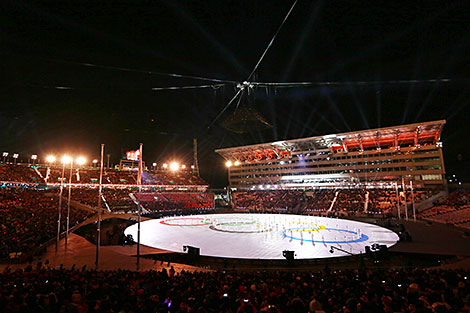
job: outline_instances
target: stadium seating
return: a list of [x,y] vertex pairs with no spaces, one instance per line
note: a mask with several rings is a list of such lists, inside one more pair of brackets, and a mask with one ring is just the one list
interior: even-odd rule
[[470,191],[466,190],[461,190],[450,193],[448,197],[435,203],[435,206],[418,214],[418,217],[432,221],[439,222],[466,228],[470,228]]
[[6,271],[0,274],[0,307],[6,312],[208,312],[401,312],[469,312],[470,292],[469,273],[461,270],[427,270],[411,269],[389,270],[345,270],[317,272],[298,272],[292,271],[228,273],[224,272],[197,272],[182,271],[178,273],[172,268],[159,271],[145,271],[137,272],[125,270],[104,271],[68,269],[51,269],[42,263],[33,268],[29,267],[24,270]]
[[0,164],[0,181],[8,182],[27,183],[44,183],[40,177],[34,170],[34,169],[27,166],[10,164]]
[[[58,205],[58,197],[47,191],[43,191],[18,188],[1,188],[0,191],[0,258],[4,258],[8,257],[10,253],[24,253],[36,247],[54,237],[57,231]],[[73,226],[89,217],[93,213],[74,208],[72,205],[70,213],[70,225]],[[61,231],[65,230],[66,213],[62,212],[61,227]],[[66,208],[67,202],[63,201],[63,208]]]

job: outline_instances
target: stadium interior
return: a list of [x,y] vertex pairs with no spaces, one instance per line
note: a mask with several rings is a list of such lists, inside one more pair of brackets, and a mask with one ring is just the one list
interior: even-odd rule
[[[29,158],[29,162],[19,162],[4,155],[0,168],[0,201],[1,219],[0,256],[3,272],[0,276],[0,306],[13,313],[36,308],[42,312],[63,312],[72,307],[80,312],[131,312],[136,306],[140,312],[193,312],[202,306],[225,312],[323,312],[432,312],[463,312],[469,309],[469,282],[467,278],[469,265],[470,190],[449,184],[445,175],[439,134],[444,122],[431,122],[418,125],[407,125],[391,128],[218,150],[227,162],[229,185],[224,189],[212,189],[194,168],[162,166],[143,169],[139,178],[138,161],[134,167],[118,165],[101,170],[96,161],[90,165],[54,162],[51,158]],[[380,225],[398,234],[400,241],[392,247],[367,246],[363,254],[336,258],[296,260],[294,251],[282,251],[286,260],[260,260],[217,258],[201,254],[198,247],[184,247],[187,252],[166,251],[143,246],[136,254],[136,238],[124,235],[124,230],[138,221],[208,213],[290,214],[347,219]],[[93,264],[97,240],[102,243],[102,259]],[[341,247],[331,246],[330,253],[346,252]],[[99,239],[96,235],[98,217],[102,227]],[[118,301],[122,297],[131,297],[124,306]]]

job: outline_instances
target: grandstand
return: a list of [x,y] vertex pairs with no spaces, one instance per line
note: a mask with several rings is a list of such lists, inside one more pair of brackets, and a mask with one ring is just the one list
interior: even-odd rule
[[444,162],[442,154],[442,144],[439,140],[445,121],[438,121],[405,125],[298,139],[221,149],[215,150],[227,161],[229,185],[233,190],[244,190],[282,188],[302,188],[337,187],[355,185],[376,185],[399,182],[404,178],[408,182],[412,180],[416,188],[444,188],[446,184]]

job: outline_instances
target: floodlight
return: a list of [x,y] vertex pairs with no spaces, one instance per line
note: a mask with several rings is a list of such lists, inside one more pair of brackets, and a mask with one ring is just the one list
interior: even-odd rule
[[193,165],[191,165],[191,169],[194,169],[196,167]]
[[81,156],[76,159],[76,163],[79,165],[82,165],[86,163],[86,158],[82,156]]
[[154,162],[152,165],[154,166],[152,167],[156,167],[157,165],[158,164]]
[[46,161],[50,163],[54,163],[56,161],[56,157],[52,155],[48,155],[46,158]]
[[95,158],[92,162],[93,164],[97,164],[98,162],[97,158],[96,160]]
[[65,164],[65,163],[69,163],[73,160],[72,159],[70,156],[64,155],[61,160],[61,162]]
[[186,165],[183,164],[181,167],[182,169],[186,169]]
[[167,162],[166,164],[165,162],[163,165],[163,168],[165,168],[165,170],[168,166]]
[[3,152],[3,157],[6,157],[10,154],[8,152]]
[[179,164],[176,162],[172,162],[170,165],[170,170],[173,171],[177,171],[179,168]]
[[19,157],[19,154],[18,153],[14,153],[13,155],[13,159],[14,157],[15,159]]
[[33,154],[31,157],[32,160],[36,160],[37,159],[37,155]]
[[233,165],[232,161],[228,160],[230,161],[228,161],[225,163],[226,167],[231,167]]
[[234,163],[235,166],[238,166],[240,163],[237,159]]

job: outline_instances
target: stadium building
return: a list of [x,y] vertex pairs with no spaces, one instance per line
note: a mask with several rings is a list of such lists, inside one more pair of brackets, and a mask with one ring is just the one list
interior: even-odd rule
[[215,150],[227,161],[229,185],[232,190],[275,189],[303,189],[324,187],[379,186],[412,181],[417,188],[445,189],[446,185],[444,162],[440,137],[445,120],[436,121],[343,133],[228,148]]

